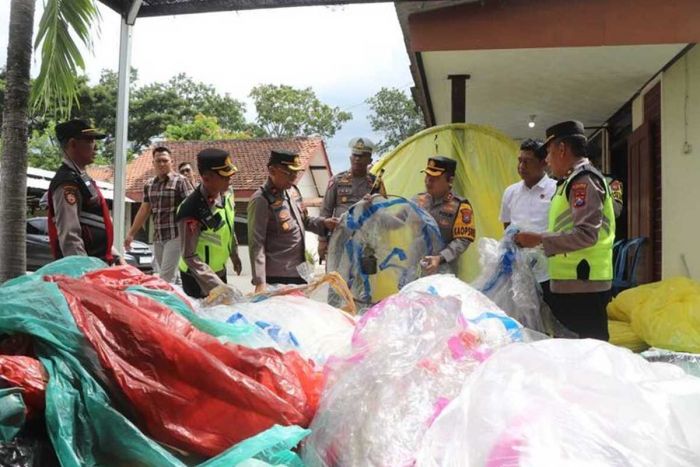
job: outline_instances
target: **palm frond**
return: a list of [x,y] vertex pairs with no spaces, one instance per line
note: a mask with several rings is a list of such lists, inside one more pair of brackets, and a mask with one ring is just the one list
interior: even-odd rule
[[54,117],[63,118],[69,115],[73,104],[77,103],[78,79],[79,75],[86,67],[79,46],[81,42],[88,50],[92,50],[92,39],[98,35],[100,17],[95,0],[45,0],[43,13],[35,42],[35,51],[41,49],[41,68],[32,90],[32,105],[35,111],[43,113],[54,111]]

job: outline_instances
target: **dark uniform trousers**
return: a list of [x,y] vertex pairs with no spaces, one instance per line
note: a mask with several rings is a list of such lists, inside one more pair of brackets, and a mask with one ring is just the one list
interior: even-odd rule
[[550,307],[554,316],[566,327],[577,332],[580,338],[593,338],[608,341],[609,337],[606,308],[612,296],[610,290],[598,292],[582,293],[552,293],[548,289],[545,293],[545,301]]

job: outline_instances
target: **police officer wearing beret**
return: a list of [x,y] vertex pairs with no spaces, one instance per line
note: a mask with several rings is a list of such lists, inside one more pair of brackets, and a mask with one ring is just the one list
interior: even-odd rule
[[337,219],[333,218],[310,217],[304,206],[300,190],[293,184],[303,167],[297,153],[279,150],[272,150],[268,162],[268,180],[252,195],[247,209],[249,249],[252,272],[252,280],[256,293],[264,291],[266,284],[300,284],[304,283],[297,270],[297,266],[305,261],[305,229],[321,235],[337,226]]
[[227,282],[226,273],[226,263],[230,257],[236,274],[240,275],[242,270],[234,228],[234,196],[228,193],[232,177],[237,171],[229,153],[221,149],[211,148],[202,150],[197,156],[197,166],[201,181],[200,185],[185,199],[178,209],[176,217],[181,238],[181,252],[180,269],[183,289],[187,295],[196,298],[206,297],[212,289]]
[[104,139],[106,135],[93,128],[85,121],[75,119],[55,125],[55,133],[64,155],[63,161],[50,183],[48,191],[48,225],[50,245],[55,259],[73,255],[92,256],[102,259],[109,264],[124,263],[113,246],[113,226],[107,203],[96,183],[84,169],[95,160],[96,148],[96,140]]
[[422,172],[426,174],[425,179],[426,191],[415,196],[413,200],[435,219],[446,246],[439,254],[424,257],[421,262],[424,268],[425,273],[429,275],[439,272],[456,272],[457,261],[460,256],[475,239],[476,229],[473,209],[468,200],[457,195],[452,191],[452,187],[457,167],[457,161],[443,156],[429,157],[427,166]]
[[595,338],[608,341],[606,306],[610,298],[611,281],[613,276],[612,251],[615,233],[615,218],[612,195],[604,177],[589,161],[586,150],[587,142],[583,125],[577,121],[566,121],[546,129],[547,161],[553,175],[560,180],[550,206],[547,234],[521,232],[515,236],[516,243],[523,247],[534,247],[541,244],[548,259],[551,291],[548,304],[559,321],[582,338]]
[[[349,144],[351,149],[350,162],[350,170],[339,173],[330,179],[326,191],[320,213],[321,218],[338,218],[343,214],[353,205],[372,192],[377,177],[367,171],[372,159],[372,153],[374,149],[374,143],[367,138],[352,138]],[[319,236],[319,242],[318,251],[320,260],[325,260],[330,232],[325,232],[327,234]]]

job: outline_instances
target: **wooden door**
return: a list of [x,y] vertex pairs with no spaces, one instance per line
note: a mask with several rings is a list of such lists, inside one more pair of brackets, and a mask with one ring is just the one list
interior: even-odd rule
[[655,194],[654,173],[654,159],[653,154],[651,125],[647,121],[631,133],[628,140],[627,197],[628,205],[627,210],[628,232],[628,238],[633,238],[641,236],[647,237],[648,241],[643,250],[637,273],[639,283],[651,282],[654,277],[654,259],[653,248],[655,244],[654,233],[654,198]]

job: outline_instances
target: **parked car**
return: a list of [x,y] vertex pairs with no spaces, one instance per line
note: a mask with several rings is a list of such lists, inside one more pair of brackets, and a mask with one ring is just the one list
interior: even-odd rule
[[[34,271],[47,264],[53,261],[49,240],[47,217],[35,217],[27,220],[26,230],[27,236],[26,246],[27,250],[27,270]],[[142,242],[133,240],[130,250],[126,252],[124,256],[127,263],[137,268],[146,273],[153,273],[153,255],[149,246]]]

